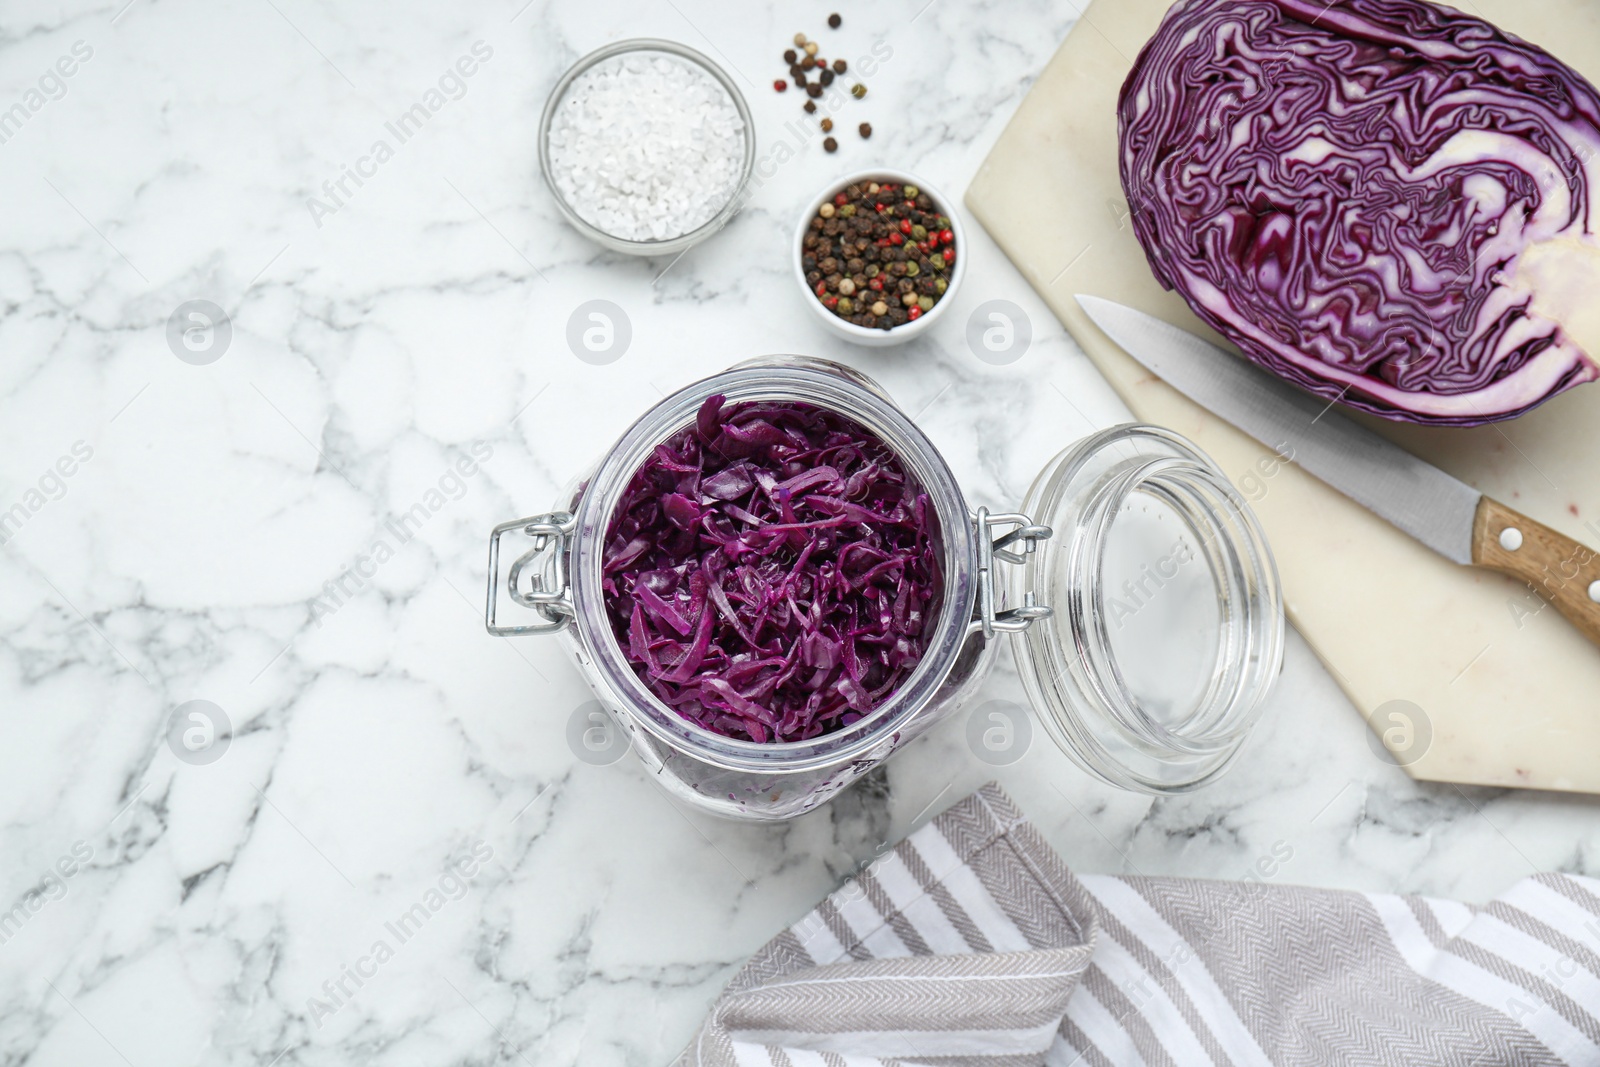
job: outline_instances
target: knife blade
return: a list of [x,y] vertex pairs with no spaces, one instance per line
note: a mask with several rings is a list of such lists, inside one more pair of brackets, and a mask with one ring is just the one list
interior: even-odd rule
[[1590,638],[1600,645],[1600,553],[1489,498],[1467,484],[1333,410],[1333,403],[1299,390],[1253,364],[1161,319],[1103,298],[1081,294],[1075,297],[1093,322],[1133,358],[1188,397],[1448,559],[1460,564],[1489,568],[1529,582]]
[[1101,298],[1079,294],[1078,302],[1102,331],[1148,369],[1193,400],[1299,465],[1442,555],[1458,563],[1471,564],[1471,529],[1481,494],[1463,482],[1335,412],[1327,401],[1303,392],[1201,338],[1147,314]]

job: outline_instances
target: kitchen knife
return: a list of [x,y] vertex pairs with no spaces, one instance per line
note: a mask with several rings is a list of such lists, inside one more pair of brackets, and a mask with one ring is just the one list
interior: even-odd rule
[[1592,641],[1600,645],[1600,553],[1517,512],[1332,410],[1332,403],[1299,390],[1245,360],[1160,319],[1108,300],[1081,294],[1075,298],[1099,328],[1129,354],[1172,387],[1452,561],[1496,571],[1528,583]]

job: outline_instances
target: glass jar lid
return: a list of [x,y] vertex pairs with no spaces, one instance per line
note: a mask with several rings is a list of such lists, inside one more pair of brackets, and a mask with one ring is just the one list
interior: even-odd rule
[[1185,438],[1163,428],[1129,424],[1096,433],[1054,457],[1030,489],[1021,510],[1055,533],[1011,573],[1012,602],[1031,589],[1055,611],[1018,635],[1014,648],[1024,688],[1052,738],[1076,763],[1110,783],[1151,793],[1174,793],[1200,787],[1223,771],[1239,751],[1280,671],[1285,634],[1277,571],[1259,523],[1219,467]]

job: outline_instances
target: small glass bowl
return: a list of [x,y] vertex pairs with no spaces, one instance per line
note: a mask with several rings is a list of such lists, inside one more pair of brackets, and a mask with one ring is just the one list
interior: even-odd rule
[[[687,46],[663,39],[633,38],[602,47],[581,58],[561,77],[548,97],[540,120],[538,149],[541,171],[555,202],[568,223],[590,240],[615,252],[640,256],[674,255],[692,247],[720,230],[743,206],[755,164],[756,148],[753,120],[745,99],[731,78],[712,60]],[[665,53],[698,65],[714,78],[729,94],[744,126],[744,150],[740,177],[727,202],[714,217],[695,230],[664,240],[633,241],[607,233],[581,217],[565,199],[557,185],[552,172],[549,148],[550,129],[557,109],[573,82],[596,64],[619,55],[636,52]]]

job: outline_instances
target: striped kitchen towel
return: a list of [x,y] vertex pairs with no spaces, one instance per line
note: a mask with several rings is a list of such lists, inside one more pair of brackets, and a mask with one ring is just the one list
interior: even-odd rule
[[1524,880],[1486,907],[1425,898],[1171,878],[1073,876],[998,787],[990,783],[910,836],[759,951],[726,988],[676,1067],[963,1067],[1249,1064],[1600,1065],[1600,882],[1578,876],[1546,875]]

